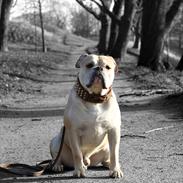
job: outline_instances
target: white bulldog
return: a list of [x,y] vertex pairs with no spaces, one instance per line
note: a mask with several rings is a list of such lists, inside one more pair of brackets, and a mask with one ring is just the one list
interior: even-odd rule
[[54,165],[53,170],[58,171],[62,171],[63,166],[74,167],[74,177],[85,177],[85,171],[88,166],[94,166],[100,163],[109,168],[110,170],[110,177],[119,178],[123,176],[120,166],[119,161],[120,128],[121,122],[121,117],[119,107],[114,93],[112,89],[112,85],[117,67],[115,61],[112,57],[108,56],[89,55],[85,54],[86,55],[81,55],[76,64],[76,68],[80,68],[76,84],[71,91],[65,111],[64,116],[64,120],[65,132],[62,150],[58,157],[57,156],[62,139],[63,127],[59,134],[51,140],[50,146],[50,150],[53,160],[57,157],[57,161]]

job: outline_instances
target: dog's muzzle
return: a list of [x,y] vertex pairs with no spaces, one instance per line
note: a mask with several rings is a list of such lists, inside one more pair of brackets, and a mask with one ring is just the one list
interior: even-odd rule
[[101,80],[102,87],[103,89],[107,89],[104,78],[102,74],[103,68],[101,67],[96,67],[93,73],[89,83],[85,86],[89,88],[95,83],[93,82],[98,82],[98,84]]

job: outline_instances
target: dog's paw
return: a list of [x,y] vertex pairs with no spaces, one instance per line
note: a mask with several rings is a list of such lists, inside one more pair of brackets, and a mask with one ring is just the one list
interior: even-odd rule
[[106,162],[102,162],[103,167],[108,168],[110,168],[110,161],[104,161]]
[[122,178],[123,177],[123,173],[120,168],[117,168],[112,171],[110,171],[110,177],[113,178]]
[[73,177],[80,178],[81,177],[85,177],[85,170],[88,168],[84,165],[79,168],[75,168],[73,175]]
[[91,163],[89,158],[88,157],[84,157],[83,161],[85,166],[88,166],[86,167],[90,166],[90,162]]
[[52,171],[56,172],[60,173],[58,172],[63,172],[64,170],[64,166],[61,164],[56,164],[52,167]]

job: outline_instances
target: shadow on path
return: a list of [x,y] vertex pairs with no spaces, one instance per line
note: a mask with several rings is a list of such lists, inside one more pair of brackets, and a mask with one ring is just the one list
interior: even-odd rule
[[37,117],[44,117],[59,116],[63,116],[64,112],[64,109],[59,107],[52,107],[48,108],[44,108],[38,109],[34,108],[24,109],[14,109],[16,108],[8,109],[0,109],[0,118],[20,118]]
[[[119,105],[122,112],[152,111],[157,111],[158,113],[162,113],[166,115],[168,118],[177,119],[183,119],[183,109],[182,105],[183,105],[182,95],[181,98],[177,97],[168,96],[163,96],[153,99],[143,99],[136,101],[135,100],[127,103],[120,102]],[[16,118],[41,117],[62,116],[64,115],[64,107],[62,106],[52,106],[54,107],[28,108],[0,108],[0,118]]]
[[143,97],[139,100],[131,100],[131,101],[126,103],[120,102],[119,104],[121,112],[138,112],[142,111],[146,112],[149,111],[161,114],[164,114],[168,119],[172,119],[180,122],[183,122],[183,95],[178,96],[170,95],[168,96],[162,96],[154,98],[148,99],[143,99]]
[[[5,172],[0,172],[0,181],[9,183],[10,182],[27,182],[44,181],[52,181],[61,180],[59,181],[66,180],[79,180],[78,178],[74,178],[71,174],[66,174],[70,171],[73,171],[73,168],[66,168],[66,170],[62,173],[50,173],[35,177],[29,176],[31,177],[27,176],[24,177],[11,174],[9,174]],[[109,169],[102,166],[96,166],[94,167],[89,167],[89,170],[92,171],[108,171]],[[109,179],[109,176],[97,176],[93,177],[89,176],[88,177],[84,177],[85,180],[89,179],[93,179],[95,180],[100,179],[102,180]]]

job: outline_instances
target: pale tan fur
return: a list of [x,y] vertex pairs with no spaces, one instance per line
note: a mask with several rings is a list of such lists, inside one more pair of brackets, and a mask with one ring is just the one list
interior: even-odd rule
[[[85,171],[88,166],[93,166],[97,165],[101,163],[105,166],[109,166],[110,172],[110,176],[119,178],[123,175],[120,168],[119,159],[120,129],[121,121],[120,111],[114,92],[112,92],[112,97],[106,102],[97,104],[93,103],[87,102],[78,97],[74,88],[71,91],[65,111],[64,116],[64,124],[66,129],[65,134],[63,149],[56,164],[55,163],[54,170],[57,171],[62,171],[62,165],[74,167],[74,177],[81,177],[85,176]],[[86,55],[81,57],[76,64],[80,69],[79,74],[79,78],[82,84],[88,91],[92,93],[92,87],[88,88],[84,85],[88,82],[87,78],[90,79],[92,73],[90,69],[86,68],[86,65],[91,62],[94,63],[94,68],[99,66],[103,68],[103,74],[105,78],[108,88],[104,89],[99,86],[101,95],[103,95],[109,91],[109,87],[111,87],[114,77],[116,66],[115,62],[112,57],[92,55]],[[61,131],[51,142],[50,147],[51,154],[54,160],[58,152],[62,134],[62,128]],[[110,67],[110,69],[106,69],[106,65]]]

